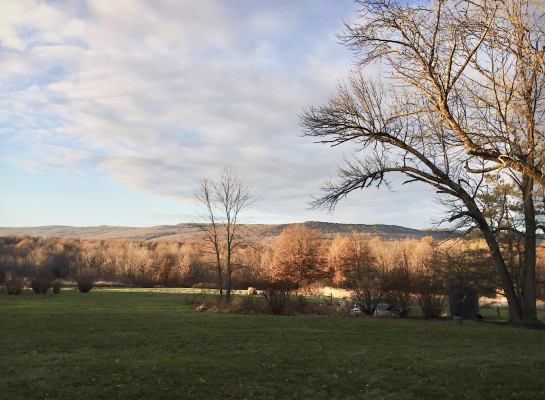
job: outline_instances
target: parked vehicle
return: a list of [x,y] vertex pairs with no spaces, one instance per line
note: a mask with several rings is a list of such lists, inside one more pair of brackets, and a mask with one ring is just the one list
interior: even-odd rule
[[[396,305],[388,304],[380,304],[375,308],[374,316],[392,316],[396,317],[399,316],[399,310]],[[352,308],[349,315],[355,316],[364,315],[359,305],[356,302]]]

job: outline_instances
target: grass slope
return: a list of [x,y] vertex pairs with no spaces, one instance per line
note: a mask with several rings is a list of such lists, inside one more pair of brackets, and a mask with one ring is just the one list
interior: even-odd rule
[[186,294],[169,291],[94,290],[87,294],[66,290],[57,295],[39,296],[27,291],[20,296],[0,295],[0,397],[4,399],[173,398],[343,399],[492,398],[545,398],[545,332],[473,323],[461,325],[413,320],[390,320],[371,318],[246,316],[203,313],[190,310],[184,305]]

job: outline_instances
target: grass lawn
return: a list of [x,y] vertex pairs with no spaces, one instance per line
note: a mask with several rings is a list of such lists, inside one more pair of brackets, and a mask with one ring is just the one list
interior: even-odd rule
[[545,332],[470,322],[458,325],[449,322],[341,317],[296,317],[228,315],[193,311],[184,305],[187,294],[174,291],[131,291],[94,289],[86,294],[67,289],[58,294],[35,295],[28,290],[19,296],[0,295],[0,399],[147,399],[210,398],[253,399],[381,399],[471,399],[490,398],[545,399]]

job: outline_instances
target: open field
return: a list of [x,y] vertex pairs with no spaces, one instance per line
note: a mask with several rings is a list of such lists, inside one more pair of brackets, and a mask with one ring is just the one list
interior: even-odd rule
[[86,294],[67,289],[58,294],[36,295],[28,291],[19,296],[0,295],[0,397],[8,399],[141,398],[257,398],[322,399],[379,398],[402,399],[433,398],[509,398],[528,399],[545,398],[545,332],[470,322],[458,326],[448,322],[367,318],[246,316],[195,312],[185,306],[185,299],[192,295],[174,290],[128,290],[95,289]]

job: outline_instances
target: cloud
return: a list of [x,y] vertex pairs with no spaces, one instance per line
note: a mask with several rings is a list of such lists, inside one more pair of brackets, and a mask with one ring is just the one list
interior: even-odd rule
[[351,1],[274,1],[266,2],[209,0],[196,2],[143,1],[78,1],[42,2],[27,0],[2,2],[0,16],[0,55],[3,67],[0,73],[0,139],[7,145],[0,156],[28,169],[94,171],[136,191],[189,201],[201,178],[215,176],[221,167],[231,165],[256,193],[263,215],[282,215],[285,220],[293,219],[305,209],[311,193],[317,194],[322,179],[334,176],[336,166],[351,149],[331,149],[316,145],[299,136],[298,115],[304,105],[323,103],[334,90],[337,80],[347,73],[352,61],[349,52],[336,43],[335,34],[342,30],[342,19],[352,19],[356,8]]

